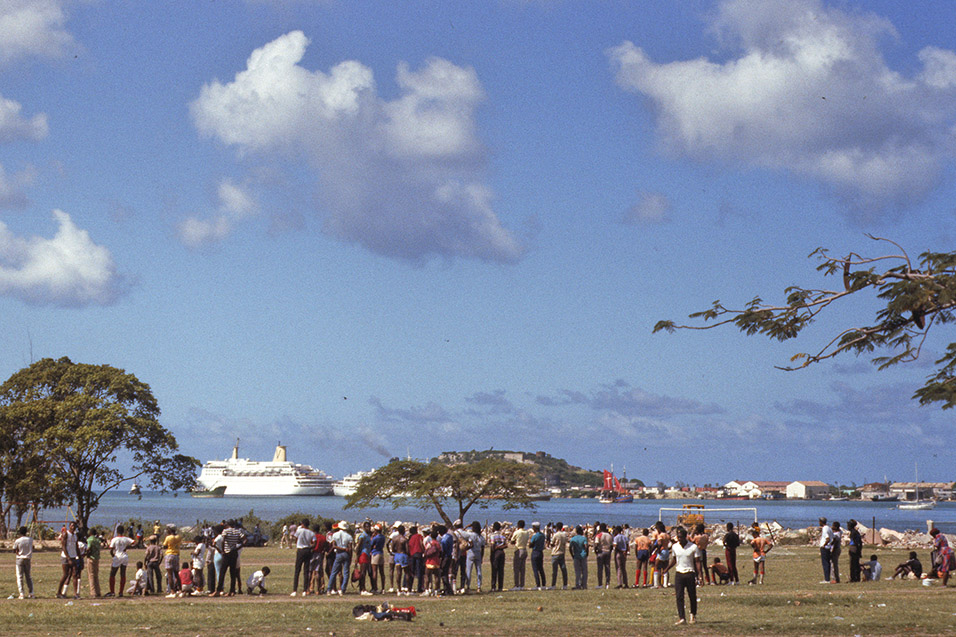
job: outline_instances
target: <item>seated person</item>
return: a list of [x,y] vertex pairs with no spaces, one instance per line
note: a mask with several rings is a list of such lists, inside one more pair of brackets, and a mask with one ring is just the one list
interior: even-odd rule
[[192,576],[192,570],[187,560],[179,572],[179,578],[181,586],[181,590],[178,592],[178,596],[192,595],[194,591],[194,588]]
[[917,556],[916,551],[910,551],[908,560],[898,565],[891,579],[899,577],[909,579],[919,579],[923,572],[923,567]]
[[730,576],[729,568],[721,562],[720,558],[715,557],[712,564],[711,569],[716,584],[725,584],[729,582]]
[[259,594],[263,595],[267,593],[267,591],[264,585],[265,579],[271,571],[269,567],[265,566],[260,570],[254,572],[247,580],[247,590],[248,594]]
[[879,563],[876,555],[872,555],[870,561],[863,564],[862,567],[863,577],[864,581],[878,581],[882,572],[882,565]]
[[144,595],[146,590],[147,584],[148,571],[145,569],[142,561],[137,561],[136,566],[137,570],[134,579],[129,584],[126,591],[127,595]]

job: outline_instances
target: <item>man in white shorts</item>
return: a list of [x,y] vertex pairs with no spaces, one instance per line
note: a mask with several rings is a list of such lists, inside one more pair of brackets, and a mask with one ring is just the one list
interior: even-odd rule
[[120,583],[118,596],[122,598],[126,583],[126,574],[129,558],[127,551],[130,546],[134,543],[134,540],[124,534],[124,527],[121,525],[116,528],[116,534],[110,542],[110,552],[112,556],[112,560],[109,581],[110,590],[107,596],[111,597],[114,596],[116,571],[120,570]]

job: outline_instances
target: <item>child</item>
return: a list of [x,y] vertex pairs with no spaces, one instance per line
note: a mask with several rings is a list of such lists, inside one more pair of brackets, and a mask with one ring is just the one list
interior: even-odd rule
[[882,572],[882,565],[879,563],[876,555],[872,555],[870,561],[862,565],[862,569],[864,576],[864,581],[878,581]]
[[[264,595],[268,592],[265,586],[265,579],[271,572],[270,567],[266,566],[251,575],[247,581],[247,591],[249,595],[256,594]],[[258,591],[254,590],[258,588]]]
[[188,562],[182,565],[183,566],[178,575],[180,586],[180,590],[174,595],[179,597],[191,595],[193,594],[194,590],[192,574],[192,570]]
[[191,554],[192,562],[192,578],[196,592],[203,592],[204,584],[203,570],[205,562],[206,544],[203,536],[194,536],[195,547]]
[[135,564],[137,569],[134,578],[127,589],[126,593],[131,596],[140,595],[144,595],[146,591],[148,572],[142,561],[139,561]]

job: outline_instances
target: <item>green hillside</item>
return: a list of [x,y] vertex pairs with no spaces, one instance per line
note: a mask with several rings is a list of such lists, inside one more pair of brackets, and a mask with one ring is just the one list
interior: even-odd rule
[[[482,451],[446,451],[431,461],[447,463],[475,462],[487,458],[493,458],[526,464],[535,471],[547,486],[560,488],[583,487],[597,488],[603,485],[603,475],[601,471],[594,471],[571,465],[565,459],[555,458],[541,450],[535,453],[491,449]],[[643,486],[640,481],[634,480],[638,485]]]

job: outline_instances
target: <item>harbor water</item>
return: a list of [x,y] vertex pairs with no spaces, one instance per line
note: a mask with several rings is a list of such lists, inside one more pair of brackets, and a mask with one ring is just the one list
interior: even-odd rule
[[[531,520],[574,524],[598,521],[641,527],[649,526],[660,518],[667,524],[674,524],[678,511],[664,509],[679,509],[685,504],[700,504],[706,506],[705,519],[709,524],[731,522],[747,525],[754,521],[754,508],[759,523],[778,522],[782,527],[795,529],[816,526],[819,517],[840,521],[844,526],[851,517],[865,526],[885,527],[899,531],[912,530],[927,532],[927,520],[932,520],[945,533],[956,533],[956,502],[940,502],[934,510],[915,511],[898,509],[895,503],[848,501],[759,500],[755,501],[675,500],[636,500],[632,503],[602,504],[595,499],[553,499],[537,503],[534,509],[503,509],[497,502],[490,502],[488,508],[472,507],[466,517],[465,523],[475,520],[481,522]],[[191,525],[201,521],[218,522],[225,519],[242,517],[251,511],[262,520],[275,521],[294,512],[335,519],[418,522],[427,524],[438,519],[436,511],[386,505],[365,509],[344,509],[345,498],[333,496],[287,496],[279,497],[229,496],[218,498],[198,498],[185,494],[144,492],[141,496],[118,493],[107,493],[91,517],[90,523],[107,526],[126,519],[161,520],[163,524]],[[54,523],[71,518],[71,511],[63,508],[43,511],[40,519]],[[453,518],[458,510],[450,506],[447,511]]]

